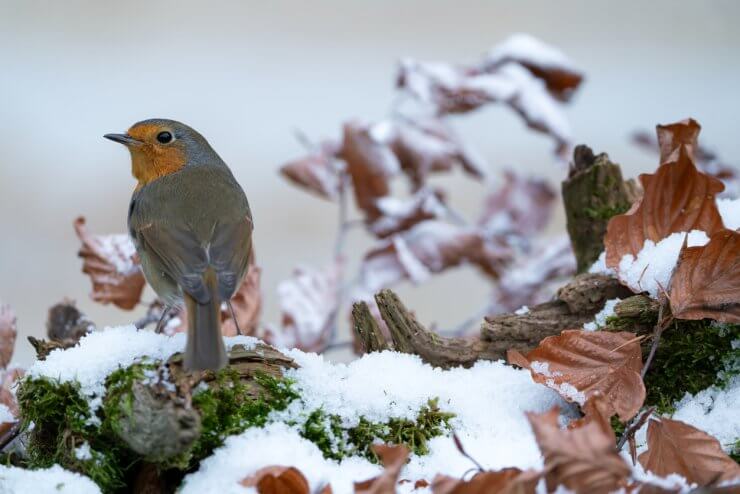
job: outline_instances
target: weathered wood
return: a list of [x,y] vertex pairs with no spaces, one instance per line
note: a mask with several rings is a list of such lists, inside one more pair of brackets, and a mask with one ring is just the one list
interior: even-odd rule
[[352,308],[352,315],[353,327],[359,341],[362,346],[362,350],[366,353],[390,349],[390,346],[386,340],[375,317],[372,314],[366,302],[355,302]]
[[557,299],[566,303],[571,314],[585,313],[590,314],[600,311],[606,301],[610,299],[627,297],[633,294],[614,277],[602,274],[584,273],[576,276],[557,291]]
[[603,240],[609,219],[616,214],[624,213],[631,206],[635,193],[631,186],[626,186],[619,166],[611,162],[605,153],[595,155],[591,149],[583,144],[574,149],[574,157],[568,178],[562,183],[562,194],[566,215],[567,228],[577,263],[577,272],[584,272],[596,261],[603,248]]

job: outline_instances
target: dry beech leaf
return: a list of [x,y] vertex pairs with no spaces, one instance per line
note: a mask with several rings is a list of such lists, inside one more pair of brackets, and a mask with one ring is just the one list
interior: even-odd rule
[[395,494],[399,475],[410,453],[409,449],[403,445],[396,445],[392,446],[388,445],[377,444],[370,447],[376,455],[378,455],[385,470],[379,476],[360,482],[354,482],[354,488],[355,494]]
[[12,357],[17,334],[16,317],[15,313],[10,306],[0,303],[0,369],[5,369],[8,365]]
[[660,164],[675,161],[679,158],[680,150],[682,146],[686,147],[687,154],[692,157],[696,156],[698,149],[698,138],[701,128],[699,123],[690,118],[672,124],[660,125],[656,126],[657,137],[660,155]]
[[604,433],[599,425],[594,422],[588,423],[579,428],[568,430],[560,430],[558,423],[559,409],[556,407],[548,412],[541,414],[528,412],[527,416],[530,422],[538,445],[544,458],[544,471],[548,492],[553,492],[559,484],[577,493],[592,494],[609,493],[624,487],[631,472],[630,468],[616,450],[613,437]]
[[484,71],[477,67],[467,68],[451,64],[422,62],[411,59],[405,59],[401,61],[397,80],[399,86],[424,103],[431,105],[439,115],[468,112],[490,103],[504,103],[521,116],[528,127],[549,135],[556,141],[558,154],[563,154],[569,146],[571,135],[570,126],[558,101],[548,90],[545,84],[519,63],[507,62],[496,66],[494,70]]
[[504,183],[499,187],[490,191],[486,197],[482,213],[478,221],[479,225],[486,230],[498,234],[516,233],[522,235],[529,235],[540,232],[547,224],[551,217],[552,209],[556,196],[555,191],[546,181],[533,177],[524,177],[511,170],[505,170],[504,175]]
[[347,163],[347,171],[351,177],[357,206],[365,212],[368,221],[374,221],[382,214],[376,207],[377,199],[387,196],[390,192],[388,180],[400,171],[398,160],[387,143],[377,133],[373,134],[371,127],[355,122],[349,122],[344,125],[342,147],[338,155]]
[[[261,272],[261,268],[252,261],[250,261],[249,269],[236,293],[231,297],[231,305],[235,313],[242,334],[249,335],[256,335],[259,326],[262,303],[262,297],[260,285]],[[237,335],[236,327],[233,320],[232,315],[227,306],[224,303],[221,309],[222,329],[222,334],[226,336],[233,336]]]
[[245,487],[254,487],[259,494],[310,494],[309,484],[304,476],[297,468],[281,466],[270,466],[261,469],[242,480],[240,484]]
[[468,481],[444,475],[437,475],[432,482],[432,494],[486,494],[490,493],[505,494],[534,494],[542,473],[529,470],[523,472],[517,468],[506,468],[498,471],[482,471],[477,473]]
[[612,408],[605,397],[602,394],[598,393],[586,402],[582,409],[584,417],[572,421],[568,424],[568,428],[571,429],[583,427],[593,423],[601,430],[601,433],[611,438],[613,442],[616,442],[616,437],[613,429],[611,425],[610,420],[614,413]]
[[681,145],[677,151],[671,153],[676,159],[661,165],[654,174],[641,174],[640,178],[644,191],[643,197],[625,214],[614,216],[609,222],[604,240],[607,266],[617,268],[622,257],[628,254],[636,256],[643,247],[645,240],[659,241],[673,233],[700,230],[710,235],[722,229],[723,225],[715,201],[715,196],[724,189],[724,185],[718,180],[697,170],[686,145]]
[[339,192],[339,178],[333,162],[337,148],[336,144],[329,142],[324,142],[316,152],[284,164],[280,169],[280,173],[293,183],[328,200],[336,200]]
[[691,247],[684,245],[679,255],[679,259],[671,280],[669,295],[672,315],[677,318],[695,320],[707,318],[728,323],[740,323],[740,233],[729,230],[722,230],[711,236],[709,241],[705,246]]
[[389,196],[378,199],[376,205],[382,216],[369,225],[369,229],[378,237],[383,238],[402,231],[407,230],[416,224],[426,220],[443,218],[447,213],[442,192],[435,189],[421,188],[413,196],[407,199],[400,199]]
[[94,301],[105,304],[112,303],[122,309],[131,310],[138,304],[145,284],[145,280],[140,268],[138,258],[131,239],[125,234],[103,235],[90,234],[85,227],[85,220],[82,216],[74,221],[74,227],[82,246],[78,254],[83,260],[83,272],[89,275],[93,284],[93,290],[91,296]]
[[534,75],[544,81],[549,91],[561,100],[567,100],[578,87],[583,79],[583,74],[567,56],[558,49],[528,34],[519,33],[511,36],[490,50],[486,58],[485,66],[487,71],[491,71],[502,64],[513,61],[519,63],[530,71]]
[[386,138],[399,161],[402,170],[409,178],[415,190],[423,186],[429,174],[437,172],[447,172],[460,165],[468,175],[479,179],[486,176],[485,170],[487,166],[484,160],[464,146],[453,130],[440,119],[435,118],[423,120],[405,120],[393,123],[385,122],[377,125],[376,129],[385,130]]
[[666,418],[650,420],[647,433],[647,451],[639,455],[638,460],[645,469],[661,477],[674,473],[681,475],[691,483],[696,483],[703,486],[740,477],[740,467],[734,460],[724,453],[717,439],[698,429],[683,422]]
[[314,352],[321,351],[328,342],[338,304],[339,287],[338,283],[341,266],[334,265],[326,269],[321,270],[306,266],[295,269],[291,278],[280,282],[278,290],[282,315],[282,331],[274,331],[271,340],[277,345]]
[[[556,390],[566,399],[584,405],[596,395],[602,395],[610,406],[609,415],[617,414],[624,423],[638,412],[644,401],[646,391],[640,375],[642,367],[642,355],[639,342],[633,333],[596,331],[565,330],[558,336],[551,336],[542,340],[537,348],[526,354],[533,380]],[[522,366],[523,361],[518,358],[513,363]]]
[[434,220],[426,220],[406,231],[392,236],[367,253],[362,262],[360,275],[362,289],[367,293],[374,293],[383,288],[390,286],[403,280],[419,283],[427,279],[431,273],[437,273],[464,263],[475,265],[489,276],[496,277],[503,267],[511,258],[511,251],[509,247],[500,243],[496,238],[488,238],[479,229],[454,225]]

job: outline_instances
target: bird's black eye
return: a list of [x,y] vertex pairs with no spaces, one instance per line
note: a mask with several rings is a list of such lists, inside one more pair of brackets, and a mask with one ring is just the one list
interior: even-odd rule
[[173,140],[173,136],[170,132],[166,131],[165,131],[158,133],[156,138],[159,143],[165,144],[169,143]]

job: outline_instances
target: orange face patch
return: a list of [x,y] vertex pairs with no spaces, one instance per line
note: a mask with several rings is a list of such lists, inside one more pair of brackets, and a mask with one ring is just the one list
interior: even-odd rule
[[128,129],[128,135],[142,143],[142,145],[129,147],[132,157],[132,173],[139,183],[137,189],[159,178],[175,172],[185,166],[187,159],[184,150],[177,141],[169,144],[160,144],[155,137],[161,132],[165,131],[172,132],[169,128],[151,124],[141,124]]

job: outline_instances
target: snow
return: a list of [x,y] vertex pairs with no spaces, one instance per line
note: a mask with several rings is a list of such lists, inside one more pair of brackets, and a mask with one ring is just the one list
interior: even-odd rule
[[0,494],[27,494],[31,491],[35,494],[100,494],[101,492],[97,485],[88,478],[76,473],[68,471],[57,465],[46,469],[28,470],[16,467],[0,465]]
[[[347,428],[357,424],[361,416],[373,422],[384,422],[393,417],[413,419],[430,398],[438,398],[441,410],[456,413],[450,424],[469,453],[487,468],[514,466],[522,468],[541,468],[542,461],[524,411],[544,412],[556,404],[562,407],[566,418],[574,417],[571,407],[554,392],[533,382],[528,371],[517,370],[500,362],[478,362],[473,368],[442,370],[423,363],[417,356],[392,352],[372,353],[348,364],[332,364],[319,355],[290,350],[289,354],[300,367],[286,371],[303,399],[294,402],[284,411],[272,413],[271,420],[303,422],[310,411],[321,408],[328,414],[337,414]],[[379,471],[378,467],[359,457],[346,459],[340,464],[323,458],[317,448],[303,439],[282,422],[276,422],[262,430],[253,429],[228,439],[224,447],[202,463],[198,471],[186,477],[183,494],[194,492],[214,493],[247,492],[236,483],[259,468],[274,464],[296,466],[306,475],[313,491],[330,481],[335,494],[352,493],[352,481],[371,477]],[[400,475],[405,479],[431,479],[437,473],[461,476],[472,467],[471,463],[458,452],[451,437],[441,436],[429,441],[430,455],[413,456]]]
[[525,305],[524,305],[518,309],[514,312],[517,315],[524,315],[529,313],[530,311],[529,307]]
[[606,323],[607,318],[611,317],[614,313],[614,309],[620,300],[618,297],[614,299],[610,299],[606,301],[602,310],[597,313],[594,317],[594,321],[584,324],[583,329],[589,331],[593,331],[603,327]]
[[740,199],[725,199],[719,198],[716,202],[718,209],[723,221],[724,226],[729,229],[736,230],[740,229]]
[[74,452],[75,458],[82,461],[89,460],[93,459],[92,452],[90,446],[88,442],[84,442],[81,446],[77,447]]
[[[35,362],[28,370],[26,376],[30,378],[48,378],[62,383],[75,381],[79,383],[81,394],[87,398],[93,413],[101,405],[105,390],[105,378],[117,369],[127,367],[144,359],[155,360],[166,360],[175,353],[184,351],[186,336],[183,332],[170,336],[137,329],[134,325],[128,326],[110,327],[83,336],[75,347],[67,350],[58,349],[51,352],[45,360]],[[251,348],[260,340],[245,336],[236,336],[223,338],[228,348],[238,344]]]
[[542,67],[552,67],[565,69],[575,73],[580,71],[571,60],[561,51],[526,33],[516,33],[513,34],[490,50],[487,56],[487,62],[493,65],[509,60],[516,60],[524,63]]
[[[557,391],[568,399],[581,405],[585,403],[586,399],[585,394],[577,389],[571,384],[566,382],[556,383],[554,379],[548,379],[544,382],[546,386]],[[550,371],[548,362],[533,361],[530,365],[531,371],[549,378],[561,376],[562,373],[555,371]]]
[[671,418],[685,422],[717,438],[725,451],[729,453],[740,436],[740,420],[738,416],[740,409],[740,376],[735,376],[724,390],[717,387],[712,387],[702,391],[693,396],[688,394],[676,404],[676,411]]
[[4,404],[0,403],[0,424],[12,422],[15,422],[16,420],[13,414],[8,407]]
[[[650,240],[645,240],[643,247],[636,258],[630,254],[623,256],[618,266],[618,278],[635,292],[647,291],[653,298],[657,298],[661,292],[668,289],[671,277],[686,236],[685,232],[672,234],[656,243]],[[689,247],[704,245],[710,240],[704,232],[693,229],[688,235],[687,243]]]

